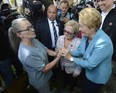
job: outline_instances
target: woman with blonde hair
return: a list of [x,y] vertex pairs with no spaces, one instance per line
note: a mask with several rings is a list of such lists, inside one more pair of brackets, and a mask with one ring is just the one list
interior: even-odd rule
[[98,92],[101,88],[101,87],[107,83],[111,75],[112,71],[112,60],[113,48],[111,39],[109,37],[103,30],[99,29],[101,24],[101,20],[102,18],[99,12],[94,8],[83,8],[79,13],[79,25],[80,25],[79,29],[82,33],[83,36],[81,42],[80,46],[74,51],[71,51],[67,53],[65,52],[68,50],[64,49],[63,49],[59,52],[66,53],[65,55],[63,54],[67,59],[84,68],[85,70],[86,78],[83,85],[82,92],[83,93],[98,93]]

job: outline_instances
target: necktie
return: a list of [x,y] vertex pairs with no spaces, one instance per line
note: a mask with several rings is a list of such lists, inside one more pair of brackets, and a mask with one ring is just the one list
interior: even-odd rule
[[54,24],[54,21],[52,21],[52,25],[54,33],[55,45],[57,41],[57,33],[56,28]]

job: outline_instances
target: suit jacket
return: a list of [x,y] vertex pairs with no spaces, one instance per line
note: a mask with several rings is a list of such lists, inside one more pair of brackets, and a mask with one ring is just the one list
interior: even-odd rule
[[114,50],[113,56],[113,60],[115,60],[116,62],[116,7],[110,11],[106,17],[103,23],[102,30],[103,28],[103,32],[104,30],[108,36],[110,36],[111,39],[113,44]]
[[[86,77],[91,81],[98,84],[105,84],[109,79],[111,75],[112,70],[112,66],[111,62],[112,62],[111,60],[113,52],[113,48],[111,40],[107,34],[105,34],[103,30],[98,30],[90,42],[86,50],[85,49],[86,45],[87,37],[83,37],[81,41],[81,43],[77,50],[71,52],[71,54],[74,56],[78,56],[76,57],[74,57],[74,63],[76,63],[78,65],[83,66],[81,67],[85,68],[86,72]],[[81,55],[81,58],[78,57],[80,57]]]
[[[50,49],[54,49],[52,47],[52,41],[50,31],[48,20],[46,17],[45,19],[41,21],[37,21],[35,27],[36,34],[36,38],[40,40],[40,42],[48,48]],[[64,34],[63,33],[64,26],[62,22],[58,20],[56,20],[59,28],[59,36]]]

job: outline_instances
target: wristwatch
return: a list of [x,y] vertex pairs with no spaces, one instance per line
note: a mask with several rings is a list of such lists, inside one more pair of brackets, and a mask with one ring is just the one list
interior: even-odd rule
[[72,56],[70,59],[70,61],[72,61],[73,63],[74,60]]

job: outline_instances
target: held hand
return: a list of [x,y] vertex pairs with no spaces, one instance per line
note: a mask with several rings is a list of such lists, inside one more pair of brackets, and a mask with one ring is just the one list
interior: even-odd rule
[[64,48],[63,48],[59,51],[62,56],[66,56],[66,55],[68,52],[68,50]]
[[69,61],[70,60],[72,56],[71,55],[69,52],[65,55],[65,59],[66,57]]
[[66,17],[64,17],[63,20],[65,23],[69,21],[70,19]]
[[62,57],[62,52],[61,54],[60,49],[57,53],[57,57],[60,58]]

